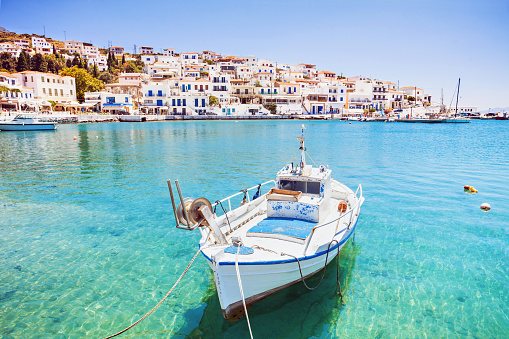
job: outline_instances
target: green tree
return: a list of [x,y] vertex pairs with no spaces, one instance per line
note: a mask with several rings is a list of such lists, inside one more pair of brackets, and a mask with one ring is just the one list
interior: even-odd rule
[[92,71],[92,75],[96,78],[98,78],[99,74],[98,66],[97,66],[95,62],[94,61],[94,65]]
[[16,59],[12,57],[10,53],[6,52],[4,52],[0,54],[0,68],[6,69],[10,72],[15,72],[16,70],[17,64]]
[[72,61],[69,59],[67,59],[66,62],[66,66],[67,68],[71,68],[72,66]]
[[30,70],[29,65],[27,58],[27,54],[23,51],[22,51],[19,56],[18,58],[16,70],[17,72],[21,72]]
[[95,78],[85,70],[76,66],[71,67],[73,68],[64,68],[61,72],[60,70],[60,75],[65,76],[70,76],[75,78],[76,90],[76,97],[80,102],[84,101],[85,92],[95,92],[101,90],[103,87],[103,82],[100,80]]
[[46,58],[45,57],[47,64],[47,72],[55,73],[59,73],[58,72],[56,69],[56,60],[53,58],[48,58],[50,57]]
[[74,56],[73,60],[72,61],[72,66],[78,66],[79,68],[83,68],[82,63],[80,56],[76,53]]
[[217,97],[213,96],[210,96],[209,99],[209,106],[219,106],[219,102]]
[[411,102],[415,101],[415,98],[412,96],[408,96],[407,99],[409,101],[413,101]]
[[208,59],[204,60],[205,62],[206,63],[209,65],[213,65],[215,63],[211,60]]
[[43,56],[39,53],[38,53],[32,58],[31,63],[31,70],[36,71],[41,71],[41,67],[44,61]]
[[269,104],[265,104],[264,107],[265,108],[271,112],[271,114],[276,114],[277,110],[277,105],[274,103],[267,103]]
[[256,80],[258,81],[256,81],[254,86],[257,87],[262,87],[262,84],[261,86],[260,81]]
[[108,84],[116,82],[116,80],[119,78],[114,75],[114,74],[107,71],[103,72],[101,72],[98,77],[98,79],[102,81],[103,83]]
[[126,63],[125,54],[123,54],[122,57],[122,65]]

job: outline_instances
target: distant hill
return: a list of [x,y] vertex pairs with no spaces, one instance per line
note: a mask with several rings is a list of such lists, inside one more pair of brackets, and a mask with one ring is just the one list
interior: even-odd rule
[[492,108],[488,110],[480,111],[478,112],[483,114],[488,113],[496,113],[506,111],[504,112],[509,112],[509,107],[505,107],[501,108],[502,107],[495,107],[497,108]]
[[10,32],[4,28],[0,26],[0,32]]

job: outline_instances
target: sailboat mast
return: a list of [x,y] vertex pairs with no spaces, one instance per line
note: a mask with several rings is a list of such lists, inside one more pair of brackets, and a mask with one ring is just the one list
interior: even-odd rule
[[460,83],[460,79],[459,77],[458,84],[457,96],[456,105],[455,113],[457,116],[458,112],[458,103],[459,97]]

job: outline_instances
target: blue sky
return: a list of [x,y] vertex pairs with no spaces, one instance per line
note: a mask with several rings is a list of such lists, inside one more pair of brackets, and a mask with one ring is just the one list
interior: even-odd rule
[[171,46],[178,52],[211,50],[224,55],[252,55],[282,63],[297,64],[302,62],[316,64],[319,69],[332,71],[347,76],[361,75],[400,83],[400,86],[418,86],[430,93],[435,101],[439,101],[442,87],[444,91],[444,103],[450,104],[459,76],[462,80],[460,105],[478,106],[479,110],[509,106],[509,0],[461,1],[403,1],[395,0],[363,1],[322,0],[310,1],[295,0],[291,1],[200,1],[196,0],[176,1],[118,1],[78,0],[61,1],[3,0],[0,9],[0,26],[14,32],[43,34],[45,25],[46,36],[64,41],[64,30],[68,40],[86,41],[105,48],[109,41],[132,52],[134,46],[153,46],[157,51]]

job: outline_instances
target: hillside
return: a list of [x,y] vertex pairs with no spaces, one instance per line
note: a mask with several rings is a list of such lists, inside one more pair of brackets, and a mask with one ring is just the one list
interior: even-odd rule
[[52,39],[44,36],[43,35],[33,34],[29,34],[25,33],[19,34],[14,32],[10,32],[6,30],[2,27],[0,27],[0,42],[12,42],[16,39],[26,39],[30,40],[32,37],[36,37],[45,38],[47,42],[48,42],[56,46],[56,48],[65,48],[65,43],[61,41]]

